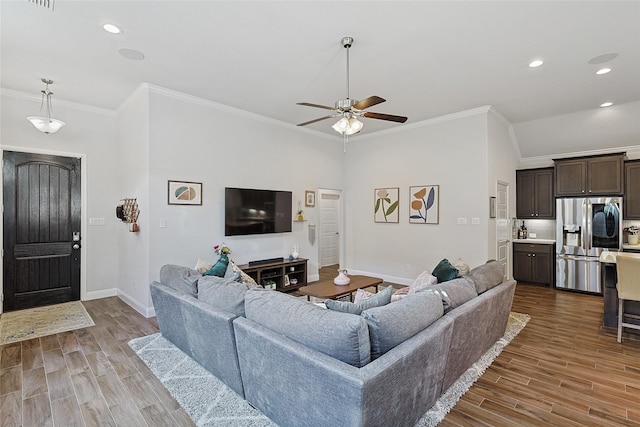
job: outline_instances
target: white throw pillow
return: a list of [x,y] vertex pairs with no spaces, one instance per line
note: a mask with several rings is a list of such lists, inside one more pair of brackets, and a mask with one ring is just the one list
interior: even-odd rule
[[437,278],[431,274],[431,272],[427,270],[422,272],[414,281],[410,286],[409,294],[412,294],[433,285],[438,283]]
[[459,271],[458,276],[459,277],[465,276],[470,270],[470,267],[468,263],[464,262],[461,258],[457,258],[452,262],[450,263]]
[[198,259],[196,265],[194,268],[196,270],[200,273],[202,274],[210,269],[214,265],[211,263],[206,261],[199,258]]
[[369,292],[362,289],[358,289],[355,294],[353,302],[354,304],[365,299],[367,299],[376,294]]

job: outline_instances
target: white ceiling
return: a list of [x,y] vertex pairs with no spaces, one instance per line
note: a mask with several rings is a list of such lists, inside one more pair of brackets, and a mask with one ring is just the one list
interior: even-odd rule
[[[53,79],[54,102],[62,100],[115,110],[141,83],[153,84],[293,124],[328,115],[326,110],[294,105],[302,101],[332,106],[335,100],[346,97],[346,53],[339,40],[344,36],[355,37],[351,52],[351,98],[362,99],[375,94],[388,100],[369,110],[410,117],[404,125],[365,118],[363,135],[491,104],[514,125],[514,132],[523,158],[640,145],[640,1],[352,1],[55,1],[54,12],[26,0],[0,1],[1,25],[1,88],[37,95],[43,87],[40,77]],[[128,60],[117,52],[121,48],[135,49],[146,55],[143,61]],[[111,35],[100,27],[109,21],[125,29],[123,35]],[[618,53],[616,58],[603,64],[589,64],[590,59],[608,53]],[[329,120],[307,127],[335,135]],[[527,64],[536,57],[546,60],[543,66],[532,70]],[[614,71],[599,77],[594,72],[605,64]],[[607,111],[597,106],[609,100],[616,104]]]

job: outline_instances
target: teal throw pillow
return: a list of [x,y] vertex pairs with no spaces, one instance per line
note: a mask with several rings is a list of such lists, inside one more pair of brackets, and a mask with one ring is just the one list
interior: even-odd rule
[[438,283],[444,282],[455,279],[457,276],[459,271],[446,259],[442,259],[434,269],[432,273],[438,280]]
[[207,271],[202,275],[207,276],[211,276],[224,277],[228,267],[229,261],[227,254],[222,254],[216,263]]

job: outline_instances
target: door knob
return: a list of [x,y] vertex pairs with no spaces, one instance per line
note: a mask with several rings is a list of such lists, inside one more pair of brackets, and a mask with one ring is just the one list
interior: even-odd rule
[[76,243],[75,244],[74,243],[72,247],[74,250],[78,250],[80,248],[80,244]]

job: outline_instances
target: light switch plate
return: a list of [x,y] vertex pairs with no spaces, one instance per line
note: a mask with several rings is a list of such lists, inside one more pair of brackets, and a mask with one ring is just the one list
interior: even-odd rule
[[460,225],[466,225],[467,223],[467,218],[457,218],[457,224]]

